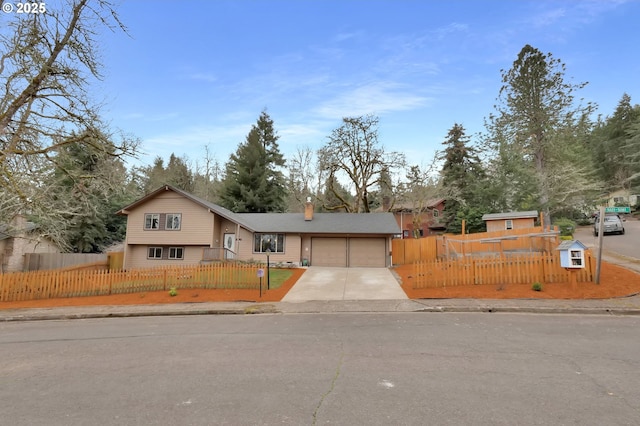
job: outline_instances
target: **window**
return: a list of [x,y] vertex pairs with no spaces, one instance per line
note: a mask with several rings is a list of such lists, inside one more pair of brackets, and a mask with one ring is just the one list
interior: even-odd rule
[[184,259],[184,248],[182,247],[169,247],[169,253],[168,257],[169,259],[180,260]]
[[583,265],[583,260],[584,256],[582,250],[570,250],[570,255],[571,265],[575,267],[582,267]]
[[181,214],[180,214],[171,213],[166,215],[166,224],[165,229],[168,230],[180,230],[181,224]]
[[158,214],[145,214],[145,222],[144,229],[146,230],[159,229],[160,215]]
[[161,259],[162,257],[162,247],[149,247],[148,250],[148,254],[147,258],[150,259]]
[[505,228],[506,230],[510,230],[513,229],[513,221],[511,220],[505,220]]
[[436,209],[433,209],[432,212],[432,214],[434,218],[438,218],[440,213],[440,211]]
[[261,253],[265,253],[269,249],[273,253],[284,253],[284,234],[254,234],[254,252]]

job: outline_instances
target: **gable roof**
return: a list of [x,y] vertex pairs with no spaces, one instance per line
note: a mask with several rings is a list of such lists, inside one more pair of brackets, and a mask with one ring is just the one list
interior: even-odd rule
[[563,240],[556,249],[557,250],[568,250],[576,247],[585,250],[587,249],[587,246],[582,243],[578,240]]
[[530,218],[534,218],[534,219],[538,217],[538,211],[524,211],[522,212],[506,212],[500,213],[486,214],[482,216],[482,220],[486,221],[493,220],[502,220],[515,219]]
[[181,195],[208,210],[238,224],[249,231],[265,233],[269,232],[290,233],[378,234],[397,234],[401,232],[392,213],[314,213],[312,221],[304,221],[304,213],[235,213],[225,208],[170,185],[166,185],[150,193],[120,210],[116,214],[127,215],[129,212],[165,191],[172,191]]
[[303,213],[237,213],[236,216],[243,220],[247,224],[249,229],[255,232],[307,233],[360,234],[399,234],[401,231],[392,213],[314,213],[312,221],[305,221]]
[[34,231],[38,226],[33,222],[26,222],[24,229],[14,229],[5,225],[0,226],[0,240],[3,240],[16,237],[16,234],[27,233]]

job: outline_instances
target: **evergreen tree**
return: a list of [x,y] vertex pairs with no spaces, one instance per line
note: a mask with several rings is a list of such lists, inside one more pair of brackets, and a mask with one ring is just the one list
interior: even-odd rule
[[640,106],[632,106],[631,97],[625,93],[619,102],[612,116],[601,122],[593,132],[591,137],[592,151],[594,155],[595,167],[599,175],[604,182],[607,190],[613,190],[631,187],[631,177],[638,171],[637,162],[634,158],[638,151],[630,142],[634,135],[634,126],[640,118]]
[[[444,161],[441,171],[442,183],[445,193],[446,200],[445,205],[444,220],[447,227],[447,232],[457,233],[461,232],[461,222],[464,218],[468,223],[477,222],[477,217],[466,217],[471,213],[482,216],[483,213],[488,213],[482,208],[487,204],[483,200],[476,196],[476,191],[485,177],[477,151],[470,143],[469,137],[465,134],[465,130],[462,125],[455,123],[448,133],[446,139],[443,143],[446,147],[440,159]],[[476,208],[469,210],[466,206],[473,206]]]
[[170,185],[188,192],[192,192],[194,188],[194,178],[192,173],[187,164],[187,160],[179,157],[178,158],[173,152],[170,156],[167,166],[165,167],[163,159],[159,156],[156,157],[152,165],[143,168],[139,171],[142,176],[144,193],[148,193],[153,191],[164,185]]
[[509,70],[502,72],[502,85],[496,115],[490,117],[489,129],[492,146],[498,155],[493,168],[498,181],[507,191],[503,199],[509,209],[536,209],[544,212],[545,225],[550,225],[552,210],[563,208],[581,194],[595,186],[593,176],[589,175],[589,165],[584,160],[584,134],[589,128],[588,116],[594,107],[575,105],[574,92],[584,87],[587,83],[577,84],[566,83],[564,78],[565,66],[561,61],[526,44]]
[[112,243],[124,240],[126,229],[126,217],[115,215],[115,212],[134,201],[140,194],[128,184],[126,168],[121,160],[102,148],[94,148],[90,134],[85,134],[78,137],[74,135],[73,139],[82,139],[84,143],[74,142],[62,145],[54,159],[55,167],[49,178],[54,184],[55,190],[49,192],[51,208],[62,210],[67,204],[69,199],[76,199],[75,209],[64,214],[64,220],[51,225],[47,220],[47,216],[36,216],[31,219],[41,224],[43,229],[51,229],[54,224],[58,238],[72,252],[100,252]]
[[282,212],[286,210],[287,200],[286,180],[280,169],[285,165],[285,161],[280,151],[277,143],[278,137],[273,127],[273,121],[264,110],[257,121],[250,131],[244,143],[240,144],[235,154],[231,155],[226,167],[226,172],[221,191],[221,204],[235,212]]

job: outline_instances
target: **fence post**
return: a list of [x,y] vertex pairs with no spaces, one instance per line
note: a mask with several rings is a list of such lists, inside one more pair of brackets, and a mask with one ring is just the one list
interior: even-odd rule
[[165,292],[167,289],[167,268],[163,269],[163,288]]

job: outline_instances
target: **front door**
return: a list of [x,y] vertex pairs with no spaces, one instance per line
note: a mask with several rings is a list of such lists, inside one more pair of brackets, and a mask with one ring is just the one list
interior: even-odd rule
[[224,258],[228,260],[233,259],[235,255],[234,253],[235,249],[235,234],[231,233],[226,233],[225,232],[223,241],[224,253]]

